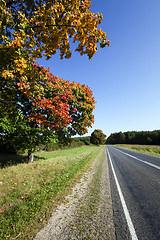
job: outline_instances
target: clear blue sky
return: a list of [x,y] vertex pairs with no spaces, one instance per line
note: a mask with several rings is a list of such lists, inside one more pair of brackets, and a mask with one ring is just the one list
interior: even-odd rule
[[81,56],[74,51],[70,60],[60,60],[58,53],[48,61],[42,59],[38,60],[39,64],[45,67],[50,67],[50,70],[53,74],[66,80],[73,81],[88,85],[90,87],[97,102],[94,112],[95,120],[93,127],[89,129],[88,136],[96,129],[100,129],[108,136],[112,133],[122,131],[127,131],[156,130],[160,129],[160,0],[136,0],[132,1],[126,0],[114,0],[110,1],[106,0],[92,0],[92,12],[102,12],[104,18],[100,27],[106,32],[111,43],[109,48],[99,49],[91,61],[85,56]]

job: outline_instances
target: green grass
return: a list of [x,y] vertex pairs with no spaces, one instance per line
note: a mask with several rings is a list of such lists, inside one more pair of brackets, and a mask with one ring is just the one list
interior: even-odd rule
[[150,145],[135,145],[121,144],[119,144],[114,146],[117,146],[133,150],[145,153],[156,155],[160,156],[160,146]]
[[50,152],[46,152],[42,154],[36,154],[36,158],[40,158],[43,157],[45,159],[54,158],[52,157],[56,158],[54,157],[68,156],[72,156],[76,154],[80,154],[86,152],[88,152],[89,149],[93,149],[93,145],[89,146],[85,146],[77,148],[68,149],[59,151]]
[[0,239],[33,239],[38,229],[40,229],[46,222],[48,220],[57,204],[64,201],[64,197],[70,190],[73,185],[77,181],[90,165],[97,155],[101,147],[89,146],[84,146],[82,147],[36,155],[39,160],[29,164],[21,164],[2,169],[0,169],[0,215],[1,232]]

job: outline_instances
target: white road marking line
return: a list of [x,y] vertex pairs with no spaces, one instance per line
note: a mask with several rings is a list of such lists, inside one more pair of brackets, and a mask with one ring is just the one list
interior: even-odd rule
[[[134,152],[134,150],[121,147],[117,147],[123,150],[129,150],[134,153],[139,153],[143,155],[151,157],[151,155],[153,159],[154,158],[158,159],[156,158],[160,159],[160,156],[156,155],[158,156],[154,155],[152,155],[148,153],[148,154],[144,152],[138,152],[138,150],[135,150]],[[111,145],[110,144],[110,146],[111,146]],[[112,146],[113,148],[113,145]]]
[[146,164],[151,166],[159,170],[160,170],[160,166],[158,166],[154,164],[144,161],[138,158],[124,152],[116,148],[113,148],[116,150],[122,153],[135,159]]
[[128,227],[131,235],[132,240],[138,240],[138,238],[135,231],[130,215],[128,209],[124,198],[119,184],[114,168],[112,162],[108,149],[107,150],[107,151],[110,162],[113,173],[117,187],[120,198],[124,212],[127,222]]

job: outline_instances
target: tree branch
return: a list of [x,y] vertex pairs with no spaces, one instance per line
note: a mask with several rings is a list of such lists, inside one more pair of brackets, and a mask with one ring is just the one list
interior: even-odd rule
[[[61,27],[63,26],[68,27],[72,27],[70,28],[74,27],[74,28],[78,26],[71,25],[61,24],[63,25],[55,24],[51,25],[53,24],[49,25],[47,25],[44,27],[55,27],[53,26]],[[31,27],[28,28],[39,28],[44,26],[31,26]],[[80,27],[83,28],[87,28],[85,27]]]

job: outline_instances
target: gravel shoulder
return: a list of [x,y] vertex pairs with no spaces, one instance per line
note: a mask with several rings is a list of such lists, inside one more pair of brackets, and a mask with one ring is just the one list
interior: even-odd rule
[[88,239],[97,240],[108,239],[112,240],[116,239],[113,218],[112,203],[110,187],[109,171],[108,166],[108,162],[106,153],[105,148],[103,148],[88,171],[84,174],[80,181],[73,189],[72,193],[66,197],[66,203],[58,206],[56,210],[53,214],[48,223],[36,236],[35,240],[51,240]]

